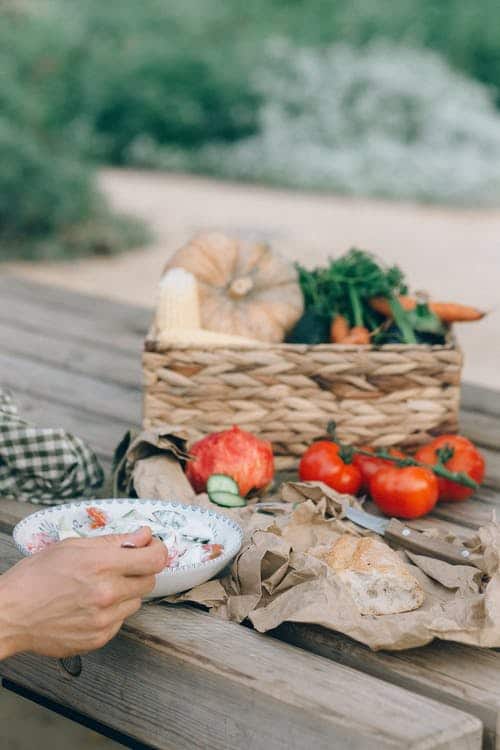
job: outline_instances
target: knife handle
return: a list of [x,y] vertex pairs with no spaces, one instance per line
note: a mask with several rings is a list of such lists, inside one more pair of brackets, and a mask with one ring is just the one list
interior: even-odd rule
[[385,538],[412,552],[437,558],[451,564],[472,565],[484,571],[484,561],[481,555],[473,553],[464,546],[450,543],[438,538],[428,536],[419,531],[413,529],[396,519],[391,519],[384,533]]

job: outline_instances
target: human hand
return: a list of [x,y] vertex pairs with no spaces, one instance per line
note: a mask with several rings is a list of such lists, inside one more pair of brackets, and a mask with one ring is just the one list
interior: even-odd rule
[[133,534],[104,536],[82,539],[69,539],[53,545],[34,555],[24,559],[0,577],[0,659],[21,651],[26,651],[60,658],[101,648],[117,633],[125,619],[140,608],[142,597],[151,592],[155,583],[155,574],[161,572],[167,564],[167,550],[161,542],[152,539],[151,530],[145,526]]

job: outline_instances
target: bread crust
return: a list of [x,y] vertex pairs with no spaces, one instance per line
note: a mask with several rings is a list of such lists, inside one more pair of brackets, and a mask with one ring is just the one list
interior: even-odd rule
[[397,554],[386,544],[377,538],[367,537],[358,537],[348,534],[344,534],[319,555],[329,567],[333,569],[342,581],[347,585],[354,600],[362,614],[394,614],[414,610],[421,606],[424,600],[424,592],[417,579],[413,576]]

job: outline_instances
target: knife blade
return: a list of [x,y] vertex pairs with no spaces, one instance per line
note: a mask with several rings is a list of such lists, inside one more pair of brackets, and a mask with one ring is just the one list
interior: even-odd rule
[[371,530],[407,550],[421,555],[430,556],[455,565],[471,565],[486,573],[484,558],[479,554],[473,552],[460,543],[451,543],[439,538],[429,536],[420,531],[414,529],[394,518],[385,518],[376,516],[356,508],[348,507],[345,512],[347,518],[357,525]]

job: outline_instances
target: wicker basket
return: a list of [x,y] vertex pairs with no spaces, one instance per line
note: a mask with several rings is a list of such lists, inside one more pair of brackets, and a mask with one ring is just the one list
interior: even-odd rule
[[293,468],[311,440],[324,436],[329,421],[336,421],[338,438],[350,443],[383,446],[398,445],[410,450],[437,434],[457,431],[462,354],[454,341],[442,346],[387,345],[377,349],[342,345],[259,345],[254,348],[236,348],[218,347],[207,350],[193,347],[162,349],[150,337],[146,342],[143,360],[145,378],[144,427],[148,428],[166,423],[182,425],[193,438],[237,425],[271,441],[274,446],[278,469]]

